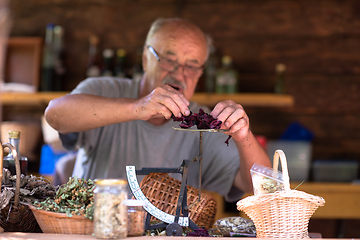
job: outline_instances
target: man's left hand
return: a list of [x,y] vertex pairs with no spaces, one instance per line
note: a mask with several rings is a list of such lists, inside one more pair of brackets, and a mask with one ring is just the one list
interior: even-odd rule
[[214,118],[216,118],[222,122],[222,129],[229,129],[228,135],[231,135],[233,139],[237,141],[241,141],[247,138],[249,131],[249,119],[246,113],[241,105],[236,103],[231,100],[227,100],[218,103],[214,108],[211,114]]

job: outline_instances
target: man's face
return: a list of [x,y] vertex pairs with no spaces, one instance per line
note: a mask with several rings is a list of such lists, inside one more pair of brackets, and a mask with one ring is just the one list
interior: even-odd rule
[[145,73],[145,94],[149,93],[155,88],[162,85],[167,84],[181,92],[188,100],[193,96],[196,86],[201,75],[195,77],[187,73],[190,72],[183,68],[201,68],[205,63],[207,51],[206,40],[202,34],[184,29],[165,26],[155,34],[148,44],[155,50],[161,61],[168,62],[175,62],[175,65],[180,65],[173,71],[166,70],[158,61],[158,60],[148,48],[144,50],[143,62]]

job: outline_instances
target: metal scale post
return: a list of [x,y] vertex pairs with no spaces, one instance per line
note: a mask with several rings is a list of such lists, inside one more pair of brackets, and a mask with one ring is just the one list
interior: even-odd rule
[[[135,170],[135,166],[126,166],[126,172],[129,185],[132,192],[135,198],[146,202],[144,208],[147,212],[145,227],[146,230],[149,230],[161,228],[166,228],[166,234],[169,236],[181,236],[183,231],[182,227],[188,227],[194,230],[199,228],[188,216],[189,208],[200,201],[201,193],[202,162],[203,132],[224,132],[228,130],[216,129],[191,129],[173,128],[176,130],[199,132],[200,136],[199,141],[199,154],[192,160],[184,160],[179,168],[143,168],[140,170]],[[182,174],[182,178],[175,216],[164,212],[153,205],[146,197],[141,190],[137,180],[136,175],[147,175],[151,173],[178,173]],[[187,187],[188,169],[191,163],[199,161],[199,199],[195,202],[187,206]],[[162,221],[162,223],[154,224],[150,224],[151,215]]]

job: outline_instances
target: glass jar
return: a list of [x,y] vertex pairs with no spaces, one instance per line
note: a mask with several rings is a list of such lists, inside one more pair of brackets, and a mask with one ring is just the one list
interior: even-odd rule
[[127,207],[125,204],[127,197],[127,181],[122,179],[96,179],[95,182],[96,186],[94,190],[94,234],[96,238],[127,238]]
[[126,201],[128,217],[128,236],[141,236],[144,234],[145,222],[145,213],[146,213],[144,209],[145,202],[140,200],[132,199],[131,199],[126,200]]

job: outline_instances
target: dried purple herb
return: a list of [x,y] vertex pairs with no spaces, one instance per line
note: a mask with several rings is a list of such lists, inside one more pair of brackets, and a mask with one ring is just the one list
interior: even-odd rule
[[228,147],[229,145],[229,141],[232,137],[230,134],[225,142],[227,145]]
[[204,112],[202,108],[201,110],[200,108],[199,113],[193,113],[191,112],[189,116],[176,117],[172,116],[173,121],[181,121],[180,127],[183,128],[189,128],[195,125],[197,126],[197,129],[220,129],[222,122],[213,117],[209,114]]
[[208,230],[207,230],[203,228],[198,228],[200,229],[195,229],[191,232],[189,232],[188,231],[187,236],[193,236],[204,237],[208,237],[210,236]]
[[[179,126],[182,128],[186,129],[191,127],[195,125],[197,126],[197,129],[220,129],[222,122],[209,114],[204,112],[203,109],[199,109],[199,113],[194,113],[190,112],[189,116],[175,117],[173,114],[172,119],[175,121],[181,122]],[[230,138],[231,140],[231,136],[230,135],[225,142],[226,143],[228,147]]]

